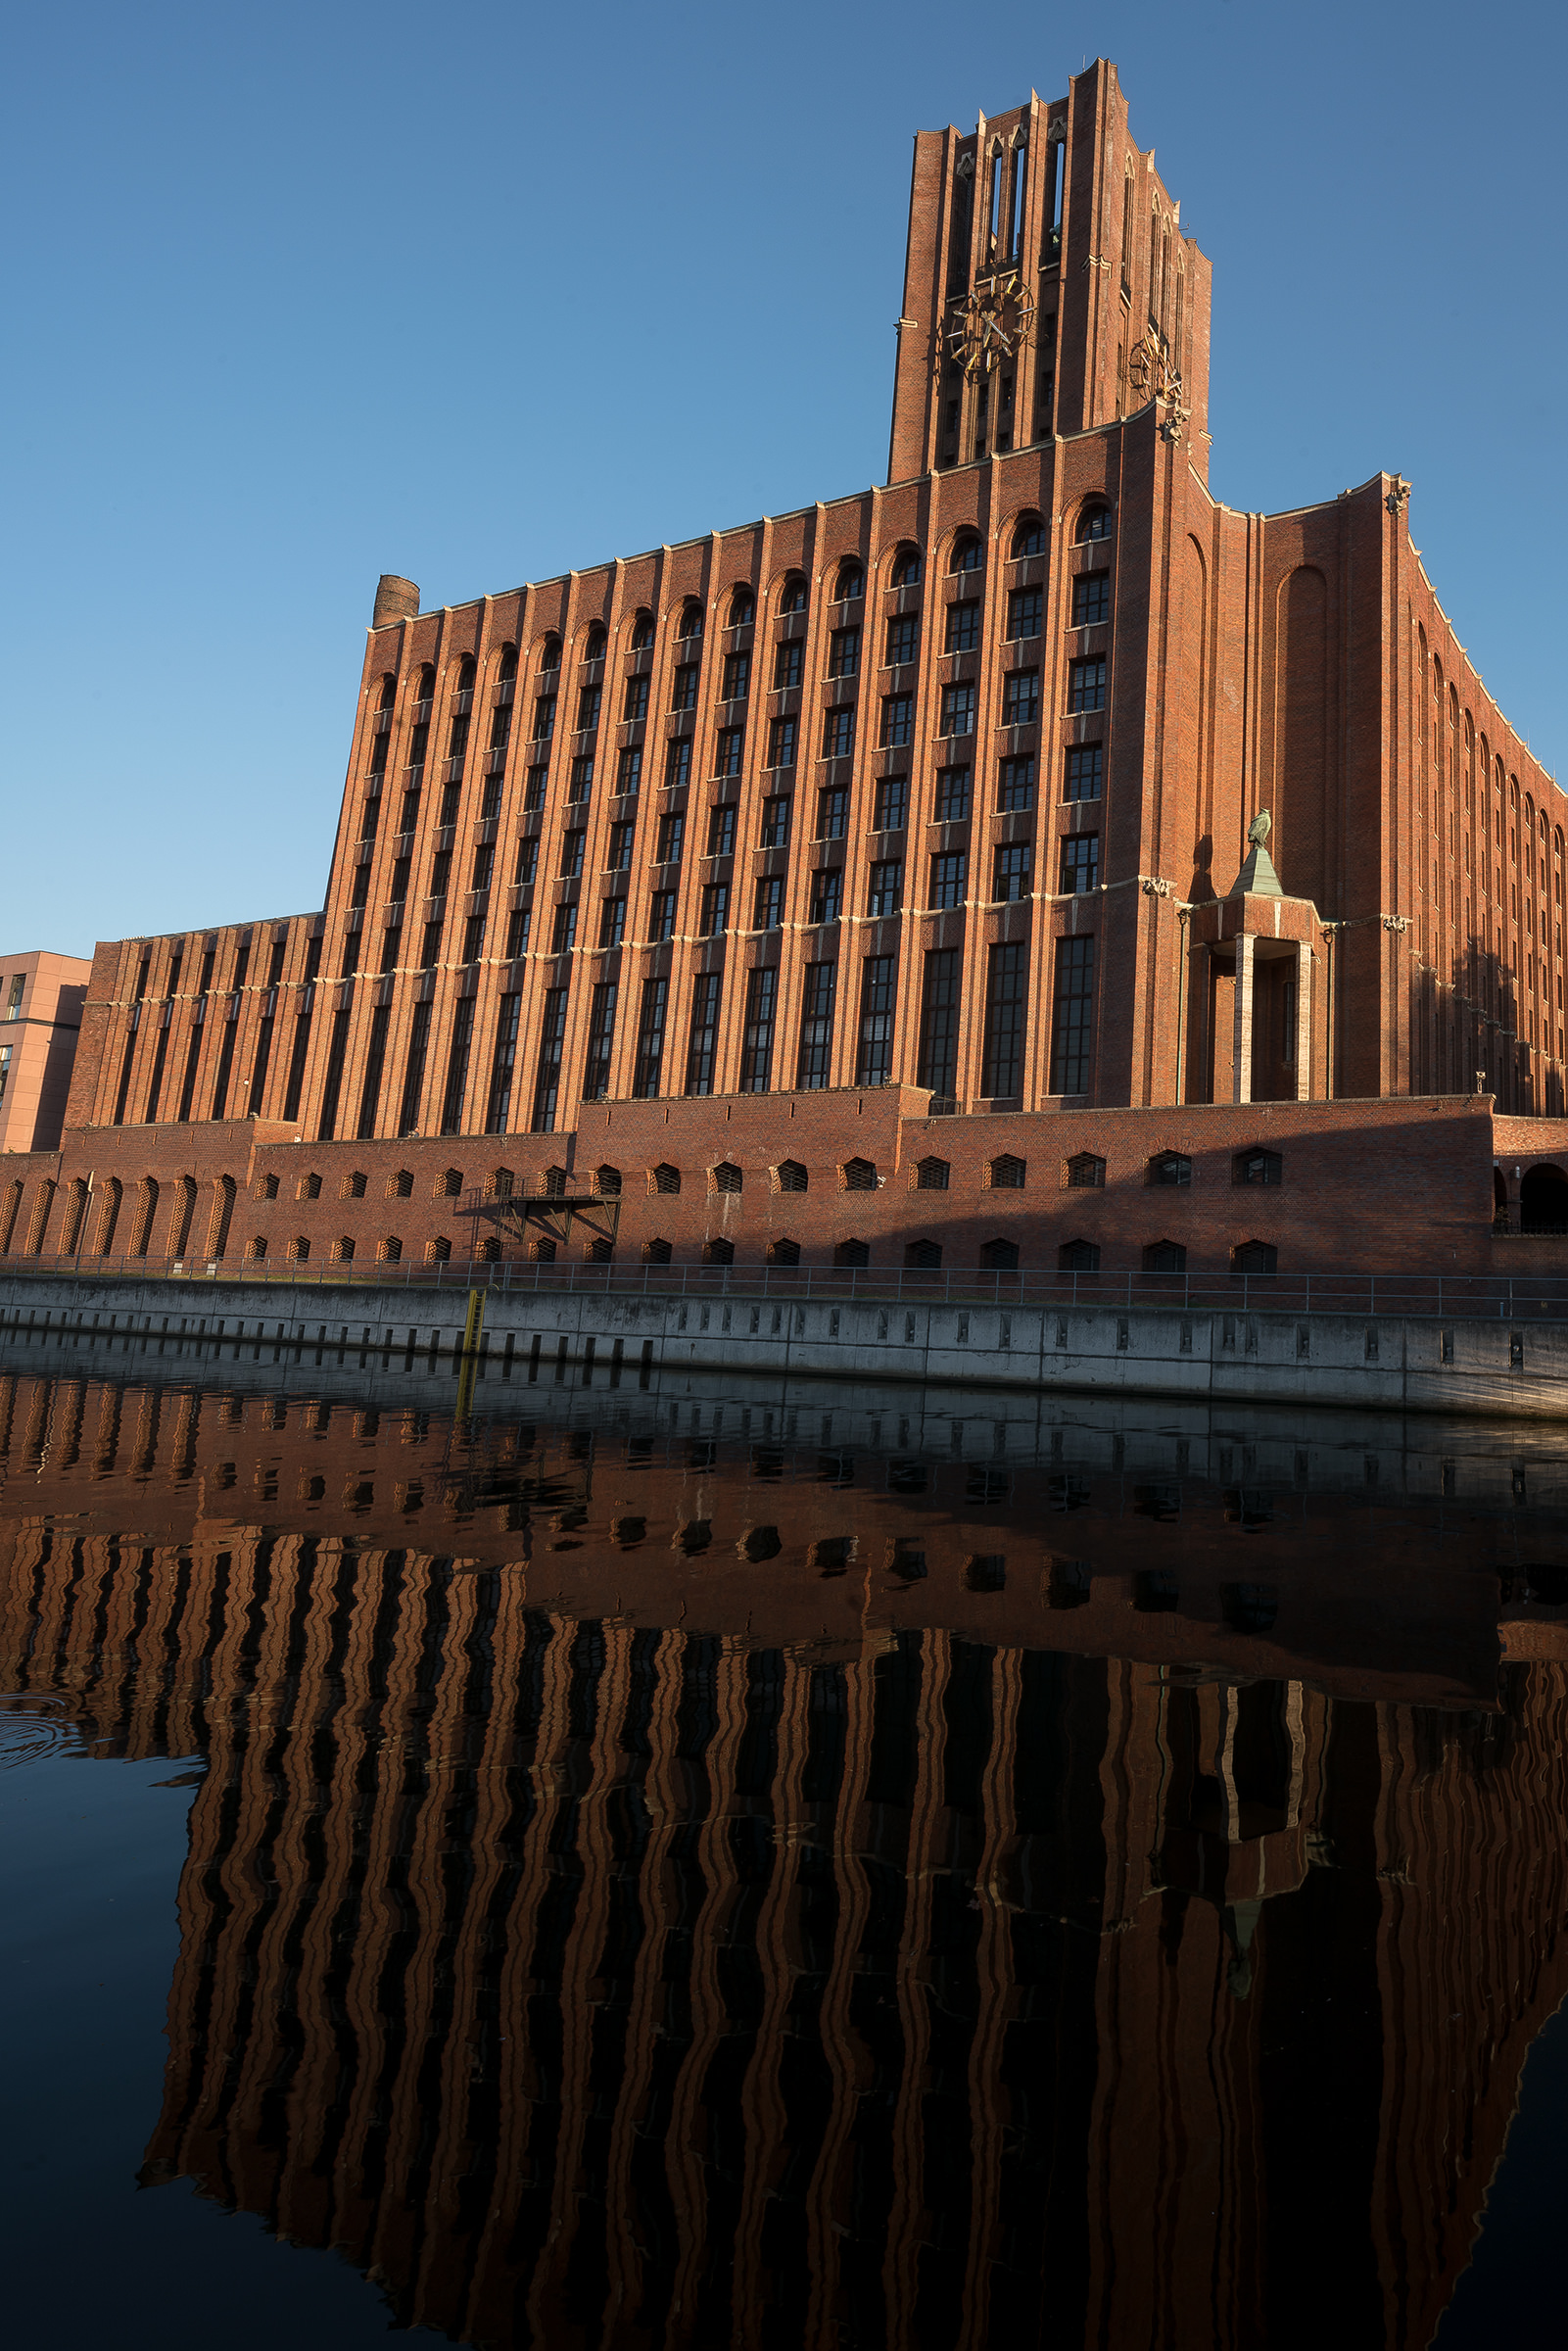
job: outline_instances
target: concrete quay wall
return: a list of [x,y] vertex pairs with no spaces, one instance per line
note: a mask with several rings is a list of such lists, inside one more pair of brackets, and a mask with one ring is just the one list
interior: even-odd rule
[[[1568,1323],[1217,1309],[840,1301],[736,1292],[709,1297],[628,1293],[507,1293],[486,1291],[481,1360],[487,1376],[536,1381],[569,1366],[600,1368],[615,1382],[683,1370],[1002,1389],[1052,1390],[1518,1418],[1568,1418]],[[106,1342],[208,1338],[288,1356],[351,1353],[391,1366],[455,1359],[462,1349],[467,1290],[195,1280],[81,1278],[0,1273],[0,1343],[23,1334]]]

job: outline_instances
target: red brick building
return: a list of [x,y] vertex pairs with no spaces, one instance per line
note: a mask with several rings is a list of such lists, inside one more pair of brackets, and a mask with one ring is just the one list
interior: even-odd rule
[[[736,1119],[750,1137],[750,1199],[780,1190],[796,1115],[835,1129],[816,1189],[854,1189],[861,1158],[901,1191],[927,1159],[1009,1192],[1002,1242],[1036,1262],[1074,1240],[1058,1214],[1108,1110],[1152,1113],[1139,1186],[1208,1132],[1232,1176],[1192,1238],[1209,1254],[1243,1246],[1227,1190],[1263,1129],[1342,1138],[1319,1162],[1317,1215],[1331,1228],[1365,1198],[1368,1148],[1352,1106],[1450,1099],[1444,1126],[1471,1126],[1465,1177],[1445,1198],[1480,1263],[1490,1245],[1490,1110],[1541,1119],[1564,1114],[1563,797],[1489,698],[1436,600],[1407,534],[1408,484],[1385,472],[1320,505],[1270,517],[1222,506],[1208,488],[1210,267],[1130,128],[1116,68],[1100,61],[1056,100],[917,138],[886,487],[426,614],[411,582],[384,576],[376,600],[323,912],[98,948],[60,1163],[0,1203],[0,1250],[191,1249],[424,1246],[446,1237],[425,1173],[590,1189],[601,1160],[641,1202],[662,1165],[706,1199]],[[598,1130],[654,1119],[662,1147],[649,1167],[620,1164]],[[232,1209],[324,1192],[332,1229]],[[941,1144],[927,1122],[955,1116],[1006,1120]],[[426,1205],[391,1230],[385,1204],[404,1178]],[[743,1258],[769,1236],[736,1210],[724,1233]],[[1406,1221],[1360,1255],[1437,1240]],[[622,1246],[664,1238],[640,1206],[622,1225]],[[892,1136],[872,1155],[847,1140],[869,1114]],[[298,1143],[323,1158],[310,1193],[293,1180]],[[813,1208],[803,1250],[842,1244]],[[139,1186],[132,1242],[119,1223],[125,1185]]]

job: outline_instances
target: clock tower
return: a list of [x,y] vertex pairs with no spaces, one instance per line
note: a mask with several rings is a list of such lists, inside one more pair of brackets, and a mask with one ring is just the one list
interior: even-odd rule
[[888,479],[893,483],[1105,426],[1157,399],[1198,472],[1207,475],[1210,269],[1154,168],[1154,156],[1134,146],[1115,66],[1099,61],[1071,81],[1066,99],[1028,102],[963,134],[955,127],[916,135],[903,308],[900,318]]

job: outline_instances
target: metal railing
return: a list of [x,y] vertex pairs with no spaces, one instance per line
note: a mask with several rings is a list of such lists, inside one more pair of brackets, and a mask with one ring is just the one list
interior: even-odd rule
[[444,1262],[405,1261],[180,1260],[81,1255],[0,1257],[0,1281],[6,1276],[113,1281],[235,1282],[271,1288],[358,1287],[454,1292],[480,1286],[502,1296],[566,1295],[632,1298],[767,1299],[842,1304],[1021,1308],[1091,1311],[1308,1315],[1474,1320],[1568,1320],[1568,1278],[1546,1275],[1174,1272],[904,1269],[536,1262],[454,1256]]

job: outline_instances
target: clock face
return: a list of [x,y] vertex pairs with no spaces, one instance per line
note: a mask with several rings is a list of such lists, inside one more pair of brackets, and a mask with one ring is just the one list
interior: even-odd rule
[[948,353],[969,378],[989,373],[999,361],[1015,358],[1032,323],[1034,303],[1020,271],[1009,269],[976,280],[969,292],[954,304],[947,332]]
[[1182,390],[1180,373],[1172,362],[1163,338],[1151,327],[1131,354],[1128,363],[1128,379],[1133,391],[1143,399],[1155,398],[1179,403]]

